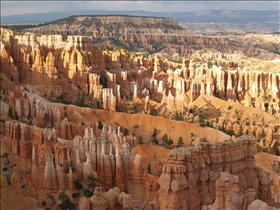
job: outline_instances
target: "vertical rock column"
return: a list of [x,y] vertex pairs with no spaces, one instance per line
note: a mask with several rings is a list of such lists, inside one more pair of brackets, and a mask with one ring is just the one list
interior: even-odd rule
[[43,187],[48,190],[52,192],[57,192],[58,190],[58,184],[56,176],[56,172],[54,166],[53,160],[54,156],[53,154],[47,154],[46,157],[46,163],[44,175]]

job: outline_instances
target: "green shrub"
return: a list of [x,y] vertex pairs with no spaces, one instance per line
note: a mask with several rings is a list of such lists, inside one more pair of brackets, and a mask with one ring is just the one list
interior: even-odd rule
[[158,144],[158,140],[156,139],[157,137],[157,135],[159,131],[158,131],[155,127],[152,135],[150,141],[156,144],[157,146]]
[[77,181],[79,180],[75,180],[74,183],[75,186],[77,190],[79,190],[83,188],[82,184]]
[[129,130],[126,128],[124,128],[123,131],[124,136],[130,135],[129,134]]
[[227,110],[231,110],[233,107],[229,105],[227,108]]
[[80,193],[76,192],[78,193],[73,193],[72,196],[73,199],[78,198],[80,195]]
[[41,205],[44,206],[46,205],[46,201],[44,201],[46,200],[42,201]]
[[184,145],[183,138],[180,136],[178,141],[177,148],[182,147]]
[[93,191],[96,186],[96,182],[98,182],[98,179],[92,175],[89,175],[88,178],[89,183],[88,185],[89,189],[90,187]]
[[88,189],[85,189],[84,192],[85,197],[90,198],[93,194],[93,192]]
[[62,192],[60,193],[59,194],[59,199],[62,200],[62,203],[58,205],[58,208],[62,210],[74,210],[75,208],[75,204],[72,202],[71,201],[69,196],[63,192]]
[[136,139],[138,139],[138,144],[144,144],[143,139],[143,138],[144,137],[140,136]]
[[173,141],[169,136],[169,139],[167,134],[164,134],[163,138],[162,136],[163,146],[167,147],[166,148],[171,146],[174,142]]
[[98,129],[102,130],[103,126],[101,121],[99,119],[98,124]]

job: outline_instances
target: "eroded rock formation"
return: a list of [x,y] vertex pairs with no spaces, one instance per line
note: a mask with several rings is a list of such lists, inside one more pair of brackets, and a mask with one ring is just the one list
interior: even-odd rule
[[160,186],[159,193],[160,209],[200,209],[202,205],[208,205],[214,202],[214,204],[204,209],[244,209],[251,202],[255,199],[260,199],[266,202],[271,200],[269,185],[269,174],[255,167],[254,156],[256,152],[255,145],[255,137],[243,136],[238,138],[236,143],[200,143],[197,147],[173,149],[169,154],[167,164],[163,167],[163,172],[158,180]]

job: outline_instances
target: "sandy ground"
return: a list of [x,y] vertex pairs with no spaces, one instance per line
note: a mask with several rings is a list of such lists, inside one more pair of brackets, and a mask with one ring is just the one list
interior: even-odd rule
[[134,155],[138,154],[141,155],[142,161],[142,165],[145,170],[147,170],[149,163],[151,166],[151,171],[153,175],[158,176],[162,171],[162,166],[166,164],[167,160],[167,156],[170,151],[169,149],[166,149],[160,146],[149,144],[141,144],[143,145],[138,145],[138,146],[132,149],[132,154]]
[[272,165],[274,164],[278,165],[278,164],[280,161],[280,157],[275,155],[270,154],[262,152],[255,154],[256,165],[263,169],[265,171],[269,173],[270,173],[270,180],[273,180],[276,174],[273,170],[273,169]]

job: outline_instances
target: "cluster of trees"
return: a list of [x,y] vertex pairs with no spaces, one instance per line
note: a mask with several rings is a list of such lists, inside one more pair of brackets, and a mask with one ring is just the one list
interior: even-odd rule
[[103,44],[99,46],[99,48],[101,51],[105,51],[105,50],[109,51],[113,51],[114,49],[114,47],[112,46],[110,46]]
[[169,59],[167,60],[175,63],[181,63],[179,64],[183,63],[183,58],[181,57],[175,56],[177,57],[168,56],[165,58]]
[[54,92],[52,91],[50,91],[48,98],[46,93],[44,96],[45,97],[49,99],[47,100],[49,100],[56,103],[71,104],[76,105],[82,107],[90,107],[94,109],[103,109],[103,102],[99,100],[96,98],[94,98],[90,95],[85,93],[85,91],[82,91],[78,90],[77,96],[77,100],[74,102],[68,101],[66,98],[66,94],[61,94],[55,98],[54,97]]
[[[162,138],[162,146],[166,148],[171,148],[174,144],[174,143],[173,139],[166,134],[164,134]],[[160,131],[155,128],[154,129],[150,139],[151,142],[157,145],[159,144],[157,137],[157,136],[159,132]],[[178,148],[184,146],[183,138],[180,136],[178,140],[177,147]]]
[[172,140],[170,136],[169,138],[167,134],[163,134],[165,135],[162,137],[162,143],[165,148],[169,148],[172,144],[173,145],[174,142],[173,139]]

